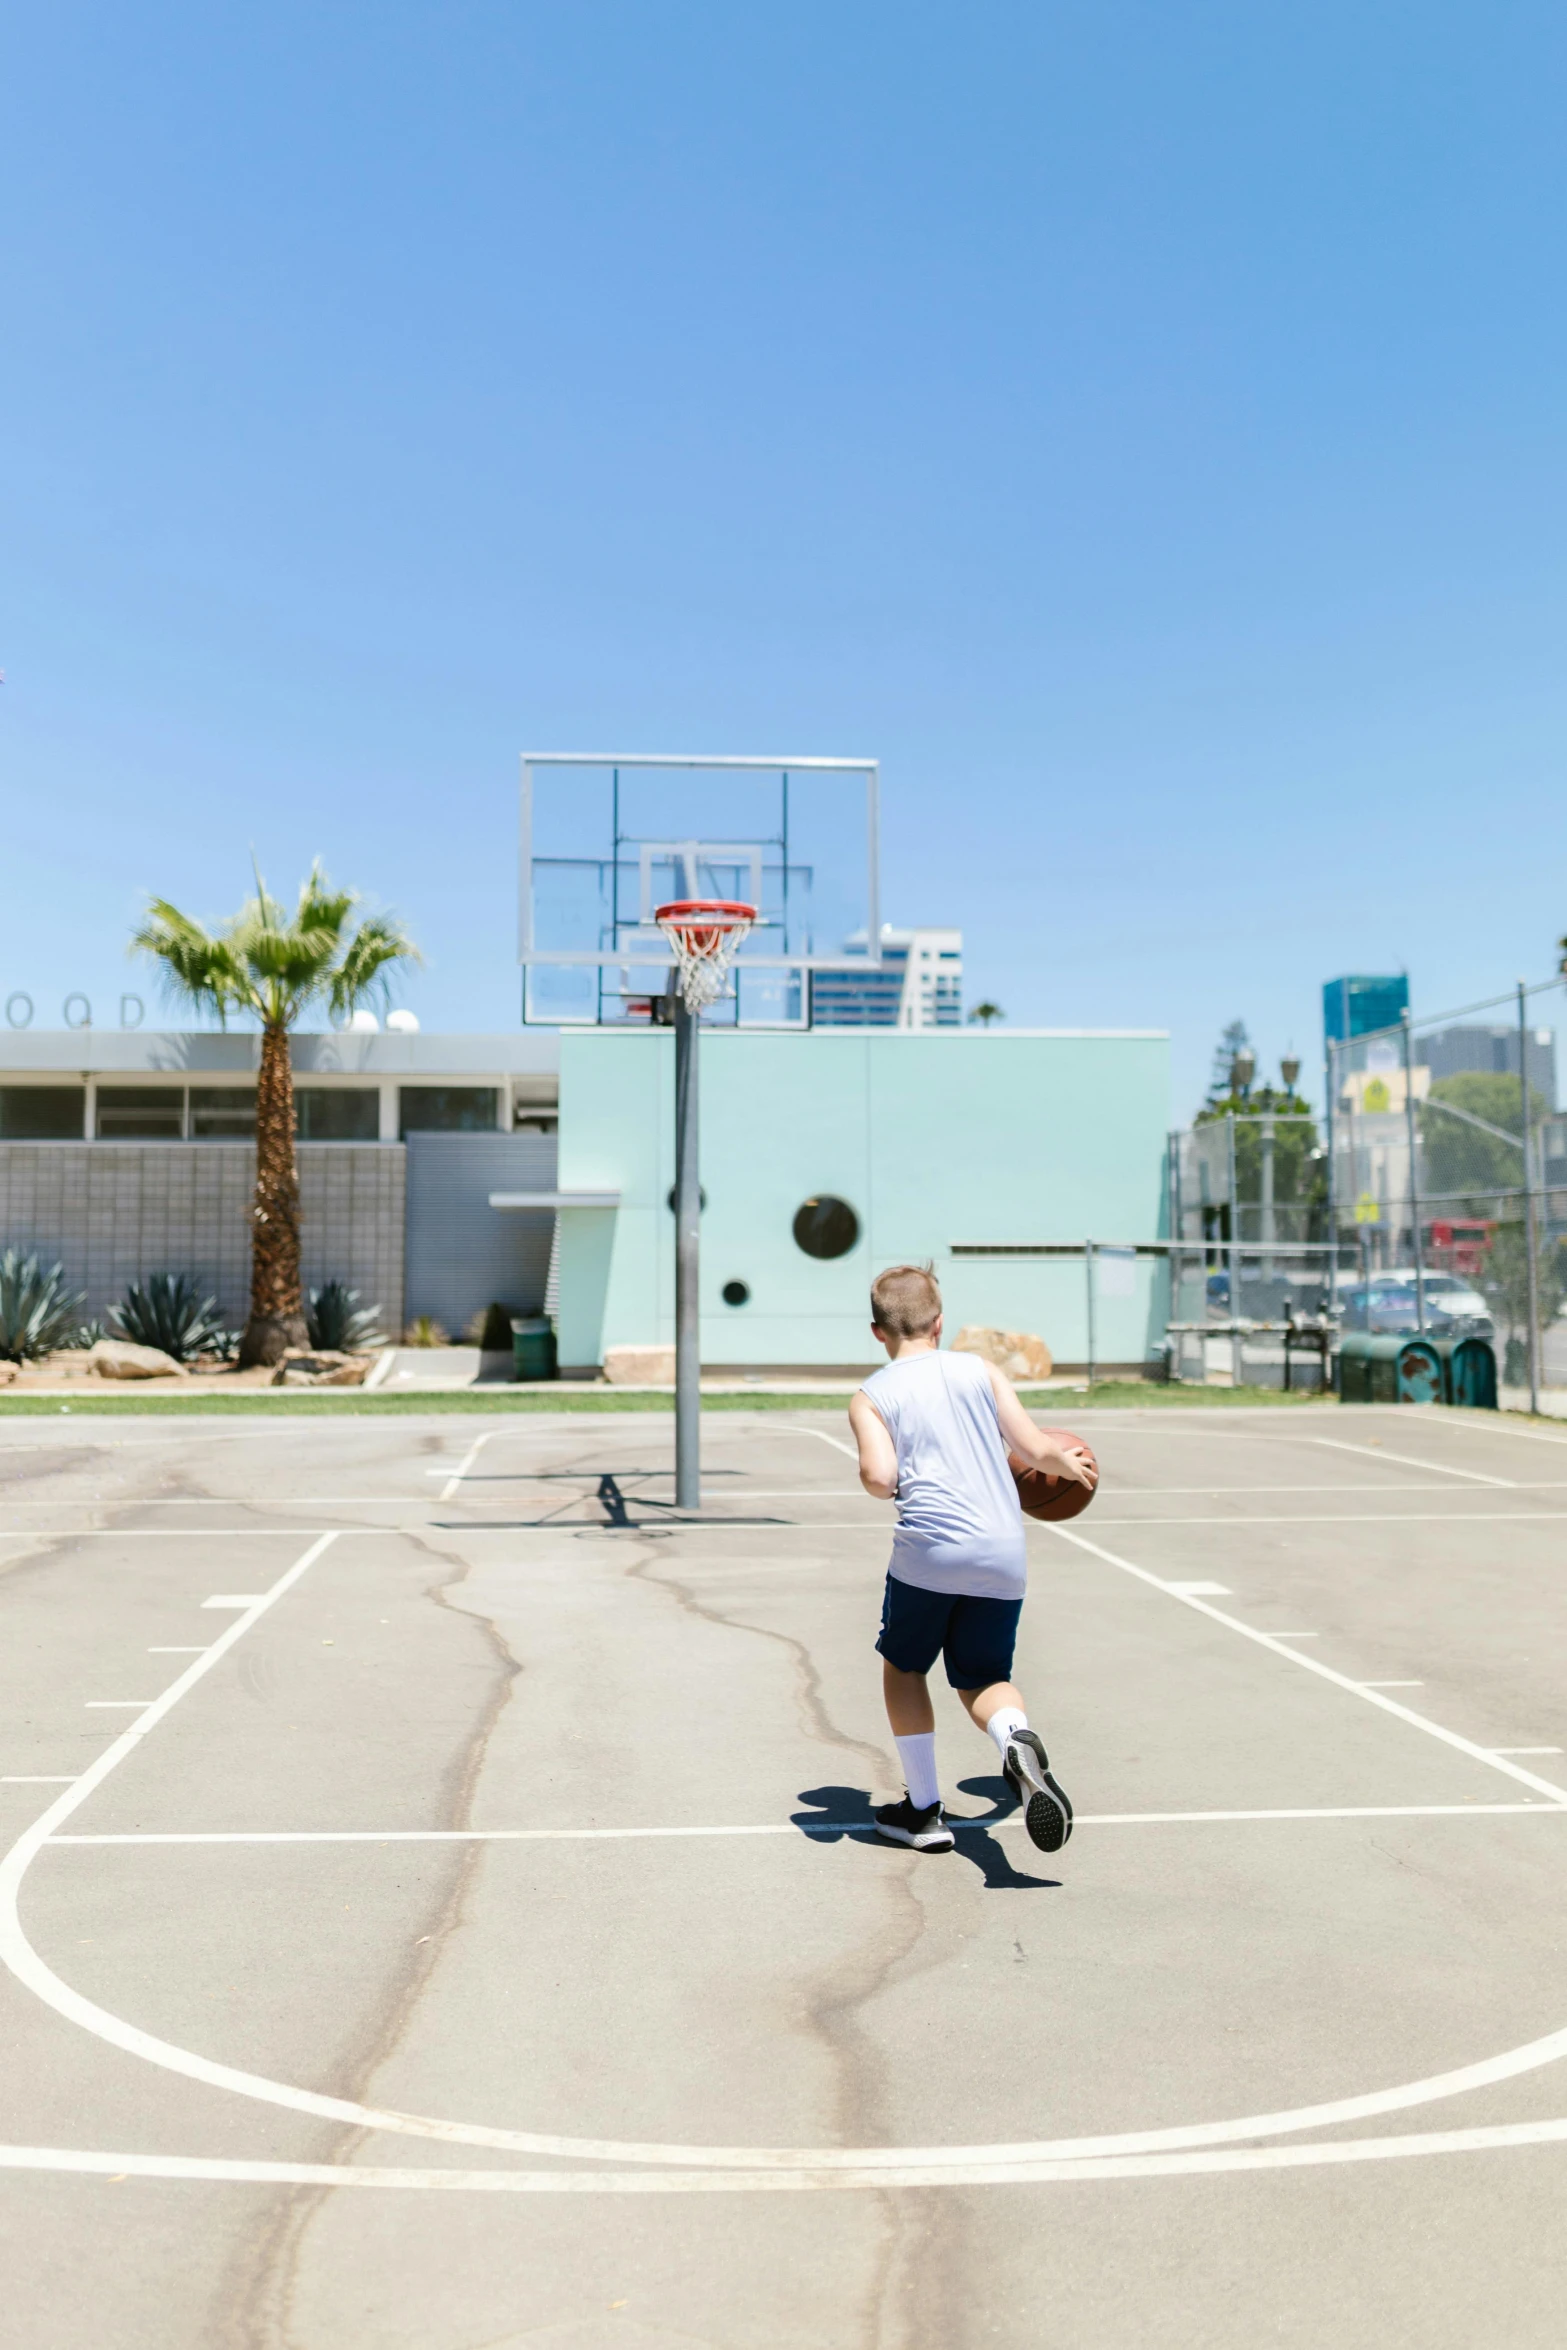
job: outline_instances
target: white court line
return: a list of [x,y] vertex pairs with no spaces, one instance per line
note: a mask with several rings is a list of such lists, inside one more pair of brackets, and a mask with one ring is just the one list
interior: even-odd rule
[[810,2192],[892,2188],[1075,2183],[1305,2168],[1521,2148],[1567,2141],[1567,2118],[1304,2145],[1099,2158],[1029,2159],[934,2166],[912,2176],[898,2168],[870,2164],[780,2172],[677,2169],[633,2171],[539,2171],[317,2164],[77,2151],[72,2149],[0,2146],[0,2168],[119,2178],[494,2194],[649,2194]]
[[[738,1825],[507,1829],[251,1831],[67,1833],[47,1839],[50,1850],[62,1847],[396,1844],[511,1843],[780,1837],[875,1836],[874,1826],[862,1819],[847,1821],[796,1821]],[[1165,1825],[1400,1818],[1461,1818],[1505,1815],[1560,1816],[1567,1808],[1541,1799],[1521,1802],[1268,1808],[1074,1815],[1078,1826]],[[1024,1827],[1021,1812],[998,1818],[965,1818],[946,1813],[947,1824],[956,1832],[1006,1832]]]
[[[283,1496],[273,1495],[130,1495],[82,1504],[63,1504],[59,1499],[30,1501],[7,1497],[5,1506],[10,1513],[33,1508],[217,1508],[278,1509],[427,1506],[440,1497],[413,1494]],[[1340,1496],[1346,1488],[1319,1480],[1308,1484],[1208,1484],[1191,1487],[1118,1486],[1117,1499],[1253,1497],[1287,1495]],[[767,1488],[731,1485],[703,1490],[703,1501],[738,1501],[748,1499],[872,1499],[857,1487],[813,1488],[809,1487]],[[1383,1481],[1353,1489],[1369,1496],[1427,1494],[1440,1489],[1427,1484]],[[487,1472],[483,1482],[563,1484],[567,1474],[559,1471],[519,1472],[502,1476]],[[1507,1480],[1508,1488],[1520,1493],[1567,1492],[1567,1480]],[[581,1500],[592,1501],[600,1472],[583,1473]],[[161,1530],[108,1528],[84,1530],[156,1532]],[[445,1469],[424,1472],[433,1478],[449,1475]]]
[[858,1450],[842,1439],[818,1429],[794,1426],[788,1432],[812,1436],[830,1446],[852,1460],[858,1461]]
[[1538,1430],[1510,1426],[1505,1423],[1511,1415],[1488,1415],[1482,1419],[1471,1419],[1454,1413],[1450,1418],[1444,1417],[1442,1426],[1462,1432],[1504,1436],[1521,1441],[1531,1441],[1558,1447],[1567,1446],[1567,1436],[1554,1436]]
[[[20,1885],[35,1854],[86,1797],[335,1538],[326,1534],[238,1622],[20,1838],[0,1864],[0,1960],[51,2008],[112,2045],[187,2077],[264,2102],[365,2128],[518,2152],[719,2172],[760,2172],[776,2178],[807,2173],[866,2177],[869,2165],[889,2183],[910,2183],[923,2176],[977,2184],[996,2175],[996,2165],[1185,2150],[1316,2128],[1400,2110],[1512,2078],[1567,2056],[1567,2029],[1446,2073],[1353,2097],[1242,2119],[1096,2137],[983,2147],[820,2149],[659,2145],[505,2130],[362,2106],[222,2065],[166,2042],[97,2006],[55,1975],[28,1942],[16,1910]],[[1375,1694],[1361,1691],[1307,1658],[1295,1661],[1560,1801],[1564,1793]],[[1293,1653],[1196,1599],[1182,1602],[1284,1656]],[[1158,1579],[1057,1528],[1064,1538],[1157,1586]]]
[[1391,1525],[1437,1523],[1459,1525],[1522,1522],[1557,1522],[1567,1519],[1567,1511],[1498,1511],[1453,1513],[1450,1509],[1426,1512],[1302,1513],[1258,1515],[1246,1514],[1117,1517],[1097,1521],[1118,1526],[1199,1527],[1229,1527],[1271,1525]]
[[1317,1436],[1305,1440],[1316,1445],[1382,1461],[1429,1470],[1433,1473],[1467,1480],[1484,1485],[1507,1487],[1512,1485],[1513,1480],[1479,1472],[1456,1468],[1385,1450],[1379,1446],[1373,1447]]
[[1214,1607],[1210,1602],[1184,1594],[1159,1577],[1061,1525],[1049,1525],[1048,1532],[1171,1597],[1178,1603],[1233,1631],[1451,1747],[1550,1797],[1555,1802],[1567,1806],[1567,1789],[1519,1767],[1492,1748],[1481,1746],[1311,1657],[1283,1644],[1283,1636],[1266,1633]]
[[443,1485],[437,1498],[442,1501],[448,1501],[456,1495],[464,1477],[468,1474],[481,1451],[494,1435],[500,1432],[499,1427],[492,1427],[476,1437],[458,1468]]

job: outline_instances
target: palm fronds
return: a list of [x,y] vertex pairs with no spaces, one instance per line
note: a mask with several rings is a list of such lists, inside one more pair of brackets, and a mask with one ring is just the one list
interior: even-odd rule
[[67,1344],[77,1330],[85,1297],[66,1289],[63,1266],[58,1262],[46,1268],[39,1257],[10,1248],[0,1254],[0,1358],[19,1361],[37,1358]]
[[255,892],[228,923],[212,932],[166,900],[154,898],[131,941],[133,950],[156,959],[174,999],[227,1020],[233,1011],[248,1011],[267,1025],[291,1027],[309,1007],[321,1003],[334,1017],[345,1017],[361,1004],[386,1001],[388,968],[420,960],[418,948],[393,916],[369,913],[354,924],[358,893],[332,887],[317,863],[307,876],[292,914],[268,892],[258,872]]

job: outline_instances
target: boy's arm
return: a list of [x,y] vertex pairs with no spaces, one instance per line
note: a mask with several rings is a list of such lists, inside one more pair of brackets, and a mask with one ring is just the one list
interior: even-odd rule
[[857,1443],[859,1473],[862,1486],[874,1498],[890,1500],[895,1498],[897,1487],[897,1463],[896,1452],[890,1433],[864,1391],[857,1391],[849,1405],[850,1426]]
[[1044,1435],[1025,1411],[1009,1379],[997,1366],[986,1364],[995,1398],[1001,1431],[1010,1448],[1031,1467],[1083,1483],[1092,1491],[1097,1483],[1098,1470],[1084,1450],[1065,1449]]

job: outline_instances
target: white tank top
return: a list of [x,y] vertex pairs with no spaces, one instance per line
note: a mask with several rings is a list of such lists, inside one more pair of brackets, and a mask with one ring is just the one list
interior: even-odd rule
[[897,1456],[899,1521],[889,1568],[893,1578],[925,1590],[1011,1600],[1025,1596],[1026,1556],[1022,1514],[986,1366],[973,1354],[929,1351],[891,1361],[865,1381],[863,1389],[892,1436]]

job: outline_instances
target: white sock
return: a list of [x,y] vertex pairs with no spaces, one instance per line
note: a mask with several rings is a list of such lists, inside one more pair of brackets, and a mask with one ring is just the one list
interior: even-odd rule
[[996,1743],[998,1750],[1004,1761],[1008,1742],[1018,1731],[1026,1729],[1028,1725],[1026,1713],[1015,1707],[1002,1707],[992,1714],[986,1725],[987,1732]]
[[923,1810],[940,1800],[935,1754],[935,1736],[933,1732],[896,1737],[895,1741],[903,1769],[909,1799],[916,1808]]

